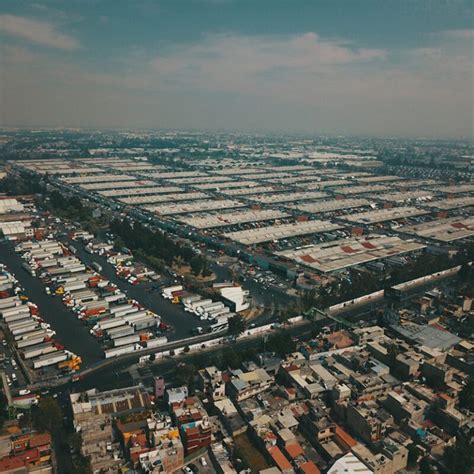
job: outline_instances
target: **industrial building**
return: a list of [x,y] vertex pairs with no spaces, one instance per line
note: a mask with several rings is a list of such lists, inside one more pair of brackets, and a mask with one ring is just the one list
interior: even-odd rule
[[373,261],[384,259],[420,250],[427,246],[416,242],[412,240],[404,240],[395,236],[370,235],[362,238],[350,238],[309,246],[304,248],[287,250],[276,252],[276,255],[324,273],[330,273]]
[[393,207],[395,208],[373,210],[359,213],[340,216],[340,218],[346,221],[367,225],[379,223],[394,220],[399,220],[421,215],[428,214],[427,210],[423,210],[413,207]]
[[227,233],[222,235],[227,238],[245,245],[252,245],[264,242],[278,240],[301,235],[306,235],[318,233],[328,232],[342,228],[342,226],[328,221],[310,220],[311,221],[296,222],[288,224],[281,224]]
[[426,239],[435,240],[441,242],[451,242],[457,240],[474,237],[474,217],[469,217],[465,218],[461,217],[451,217],[453,218],[441,219],[408,226],[404,226],[398,231],[409,234],[413,234]]

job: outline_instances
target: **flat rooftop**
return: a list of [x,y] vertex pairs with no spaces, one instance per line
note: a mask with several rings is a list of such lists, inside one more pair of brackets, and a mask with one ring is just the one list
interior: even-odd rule
[[166,204],[154,206],[148,206],[144,209],[157,214],[166,215],[181,214],[199,212],[212,210],[233,208],[246,206],[245,204],[239,201],[225,199],[221,200],[210,200],[194,201],[183,203]]
[[[259,183],[254,181],[228,181],[224,182],[212,182],[202,184],[194,185],[193,188],[203,190],[212,190],[236,188],[249,187],[253,186],[255,187],[259,186]],[[223,178],[213,177],[214,181],[222,179]]]
[[119,189],[134,188],[144,186],[153,186],[157,184],[153,181],[147,180],[136,180],[132,181],[116,181],[112,182],[100,183],[92,183],[79,185],[82,189],[87,190],[93,191],[111,189]]
[[357,199],[337,199],[320,201],[309,203],[301,203],[294,205],[289,205],[285,207],[309,213],[316,213],[329,212],[338,210],[355,208],[367,206],[371,204],[369,200],[364,198]]
[[134,196],[122,198],[118,198],[119,201],[129,205],[137,205],[151,203],[167,202],[188,201],[186,200],[205,199],[210,197],[206,194],[201,192],[181,192],[183,193],[160,194],[156,195]]
[[470,183],[468,184],[464,184],[448,186],[444,186],[436,188],[435,189],[440,192],[448,194],[458,194],[474,192],[474,183]]
[[356,178],[357,181],[363,183],[378,183],[392,181],[402,181],[404,178],[397,176],[383,175],[385,176],[370,176],[360,177]]
[[245,211],[220,213],[215,215],[195,216],[188,216],[175,219],[178,221],[193,227],[201,229],[206,229],[238,224],[284,218],[289,217],[289,215],[278,210],[272,210],[268,209],[264,210],[249,210],[243,210]]
[[107,173],[102,174],[97,174],[89,176],[81,176],[67,177],[60,179],[64,182],[68,184],[76,184],[97,183],[114,182],[125,181],[129,181],[136,180],[136,177],[131,175],[115,175]]
[[454,218],[441,219],[408,226],[404,226],[398,229],[400,232],[413,234],[423,238],[440,241],[441,242],[449,242],[466,238],[474,237],[474,217],[469,217],[465,218],[461,217],[452,217]]
[[395,208],[381,209],[370,211],[340,216],[340,218],[346,221],[362,224],[374,224],[393,220],[397,220],[427,214],[428,211],[419,209],[414,207],[393,207]]
[[254,201],[265,204],[273,204],[278,203],[298,201],[305,200],[311,200],[323,198],[327,196],[327,194],[319,191],[313,191],[305,192],[301,192],[283,193],[273,194],[252,198]]
[[396,236],[386,236],[375,234],[359,238],[350,238],[314,245],[299,249],[293,249],[275,252],[275,255],[294,261],[299,264],[305,266],[310,267],[323,273],[328,273],[358,265],[419,250],[427,246],[416,242],[412,240],[404,240]]
[[354,186],[340,187],[333,191],[345,195],[364,194],[366,193],[385,192],[390,190],[390,188],[384,185],[358,185]]
[[434,193],[428,190],[423,191],[421,190],[419,191],[406,191],[402,192],[386,193],[375,196],[375,198],[382,201],[391,202],[405,202],[409,200],[415,199],[415,200],[432,198]]
[[227,238],[245,245],[251,245],[269,241],[275,241],[296,236],[327,232],[343,228],[341,225],[335,224],[328,221],[313,220],[309,221],[297,222],[286,224],[275,224],[275,225],[222,234]]
[[253,187],[248,187],[232,189],[226,189],[221,193],[228,196],[239,196],[259,194],[274,192],[278,191],[275,187],[271,186],[251,186]]
[[123,196],[130,196],[154,194],[182,192],[183,190],[182,188],[175,186],[171,186],[157,187],[156,185],[151,187],[139,187],[123,189],[117,189],[98,191],[97,193],[105,197],[109,197],[116,198]]
[[426,207],[442,210],[446,210],[467,207],[474,205],[474,196],[469,196],[467,197],[463,197],[447,199],[435,201],[425,204]]

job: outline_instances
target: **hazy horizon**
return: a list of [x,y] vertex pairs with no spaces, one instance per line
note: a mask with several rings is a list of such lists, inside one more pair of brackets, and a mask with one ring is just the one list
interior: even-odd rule
[[60,1],[30,2],[5,0],[0,7],[1,72],[0,77],[0,126],[8,128],[62,128],[148,130],[166,129],[247,133],[280,133],[310,135],[341,135],[359,137],[473,139],[473,54],[472,3],[464,0],[374,1],[277,1],[219,0],[147,1]]

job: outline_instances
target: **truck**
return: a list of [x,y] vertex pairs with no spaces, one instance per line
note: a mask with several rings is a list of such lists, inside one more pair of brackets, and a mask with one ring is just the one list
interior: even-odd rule
[[183,286],[181,285],[176,285],[174,286],[166,287],[162,289],[162,296],[166,299],[172,299],[172,293],[178,291],[183,290]]
[[69,359],[70,353],[64,351],[58,351],[50,354],[46,354],[38,357],[38,358],[33,360],[33,368],[36,369],[52,365],[63,361]]
[[103,270],[102,266],[98,263],[96,262],[92,262],[91,265],[92,268],[99,273]]
[[126,321],[122,318],[110,318],[101,321],[93,328],[94,330],[98,329],[99,330],[106,330],[125,325]]
[[20,306],[22,305],[22,301],[16,295],[14,296],[9,297],[1,299],[0,300],[0,311],[15,307]]
[[28,263],[22,263],[22,268],[29,274],[34,277],[36,277],[36,270],[31,267]]

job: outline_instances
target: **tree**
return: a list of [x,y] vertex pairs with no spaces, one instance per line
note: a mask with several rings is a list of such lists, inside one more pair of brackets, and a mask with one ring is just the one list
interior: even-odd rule
[[186,364],[176,368],[175,374],[175,379],[177,384],[181,386],[186,386],[190,394],[193,394],[195,389],[195,378],[197,371],[196,367],[191,364]]
[[295,351],[296,349],[296,344],[293,340],[289,335],[282,331],[269,337],[265,345],[265,349],[268,351],[274,352],[282,357]]
[[239,336],[241,333],[245,331],[246,327],[246,321],[241,315],[237,314],[236,315],[228,319],[228,334],[235,337]]
[[38,405],[32,413],[33,417],[33,421],[36,428],[41,431],[48,431],[52,433],[56,433],[60,430],[62,423],[62,411],[57,401],[51,397],[41,397]]
[[469,378],[466,384],[461,391],[459,395],[459,404],[462,408],[466,408],[470,410],[470,411],[474,411],[474,379]]
[[421,452],[419,448],[415,443],[412,443],[407,447],[408,451],[408,466],[412,467],[416,466]]
[[460,437],[457,437],[456,444],[447,448],[446,449],[443,456],[443,463],[447,472],[450,474],[462,474],[474,472],[474,446]]

